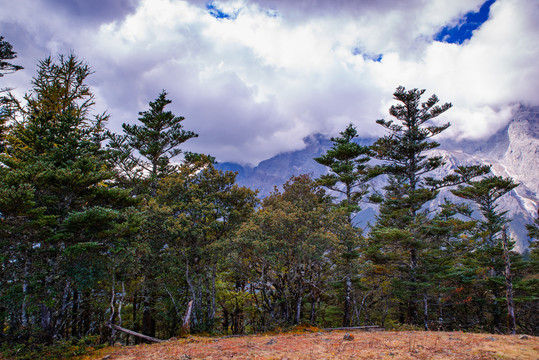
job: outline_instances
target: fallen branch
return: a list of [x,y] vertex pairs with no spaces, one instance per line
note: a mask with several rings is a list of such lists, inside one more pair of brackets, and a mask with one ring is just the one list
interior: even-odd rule
[[324,328],[323,331],[344,330],[364,330],[371,331],[369,330],[378,331],[382,331],[385,329],[384,328],[378,325],[374,325],[370,326],[362,326],[350,327],[330,328]]
[[149,341],[160,343],[164,341],[162,340],[145,335],[136,332],[119,326],[114,324],[108,324],[106,325],[112,329],[120,331]]

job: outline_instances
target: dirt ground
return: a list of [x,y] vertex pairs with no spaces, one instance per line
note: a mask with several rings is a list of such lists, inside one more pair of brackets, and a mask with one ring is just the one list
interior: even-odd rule
[[[528,359],[539,360],[539,336],[475,334],[458,332],[387,332],[333,331],[331,332],[312,332],[297,334],[259,335],[236,337],[190,337],[185,339],[173,340],[158,344],[105,348],[85,359],[127,360],[136,359],[176,360],[199,359],[279,359],[283,360],[308,359],[452,359],[464,360],[469,359]],[[352,339],[344,340],[345,334],[350,334]]]

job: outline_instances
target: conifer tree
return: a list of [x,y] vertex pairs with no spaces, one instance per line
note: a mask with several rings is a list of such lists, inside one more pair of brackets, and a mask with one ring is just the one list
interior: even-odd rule
[[[128,227],[122,210],[134,203],[128,191],[112,187],[107,184],[115,175],[107,165],[101,145],[106,117],[101,116],[91,119],[85,116],[90,111],[91,95],[84,83],[89,69],[73,55],[54,61],[49,58],[40,62],[38,73],[33,81],[34,87],[25,97],[27,104],[23,105],[10,95],[10,100],[18,112],[13,114],[7,136],[5,152],[1,155],[0,192],[4,195],[0,204],[6,221],[0,223],[2,244],[8,247],[6,261],[25,265],[20,273],[6,273],[16,279],[5,291],[12,291],[22,284],[22,292],[19,302],[20,309],[13,312],[20,315],[21,325],[40,326],[46,339],[67,336],[67,318],[76,323],[79,314],[67,305],[76,297],[73,304],[91,300],[79,297],[83,282],[97,284],[98,279],[93,276],[86,277],[81,275],[97,274],[110,250]],[[95,225],[91,235],[86,235],[90,223]],[[23,205],[18,209],[13,208],[14,203]]]
[[[340,195],[342,199],[338,205],[347,215],[349,226],[353,226],[353,215],[360,211],[360,202],[367,192],[367,182],[373,175],[369,172],[370,168],[367,164],[370,160],[370,147],[362,146],[353,141],[358,137],[356,128],[350,123],[345,130],[340,133],[341,137],[332,137],[333,146],[323,155],[313,159],[317,162],[329,168],[329,173],[324,175],[317,179],[317,183]],[[343,277],[345,294],[344,294],[343,327],[351,326],[352,298],[352,289],[353,281],[358,272],[359,245],[357,236],[344,236],[340,240],[343,246],[342,261],[339,262],[339,267]]]
[[185,130],[182,123],[186,118],[175,116],[172,112],[164,110],[172,101],[166,98],[167,93],[163,90],[156,100],[149,103],[150,110],[139,112],[141,125],[122,124],[124,135],[109,133],[110,140],[109,147],[116,153],[113,159],[118,167],[129,180],[130,184],[147,184],[138,190],[144,192],[146,185],[151,196],[155,196],[159,180],[172,173],[175,168],[171,163],[171,159],[179,155],[183,151],[178,147],[188,140],[199,136],[193,132]]
[[[148,201],[156,197],[160,181],[178,169],[175,165],[171,164],[171,160],[183,151],[178,147],[189,139],[199,136],[193,132],[185,130],[182,123],[186,118],[175,116],[172,112],[164,109],[173,101],[167,99],[167,93],[163,90],[155,101],[150,101],[148,110],[139,112],[141,124],[122,124],[124,134],[107,133],[109,141],[108,147],[111,152],[111,160],[120,174],[117,180],[121,186],[131,188],[135,195],[145,195]],[[142,333],[151,336],[155,336],[155,300],[157,296],[159,275],[163,272],[162,266],[162,246],[170,241],[165,231],[159,231],[161,220],[159,213],[154,213],[155,208],[151,206],[144,206],[143,211],[146,218],[145,225],[138,237],[138,248],[141,261],[141,269],[143,281],[142,288]],[[137,323],[134,328],[139,328]]]
[[[12,64],[9,60],[17,59],[17,53],[13,51],[13,46],[9,42],[5,41],[3,36],[0,36],[0,78],[7,74],[11,74],[24,68],[20,65]],[[8,88],[0,88],[0,93],[5,92],[11,90]]]
[[503,196],[518,186],[511,178],[504,178],[500,176],[489,176],[476,181],[468,181],[467,185],[461,185],[456,189],[450,190],[454,195],[472,201],[478,206],[483,218],[477,225],[477,246],[472,253],[473,265],[483,269],[485,277],[476,282],[477,286],[483,287],[487,292],[492,294],[494,300],[490,303],[490,309],[493,319],[493,326],[499,330],[502,325],[500,302],[503,287],[499,284],[506,284],[508,314],[511,318],[510,324],[511,332],[515,332],[514,308],[512,291],[513,283],[511,277],[511,263],[516,261],[510,259],[510,254],[513,249],[514,242],[508,240],[505,227],[509,220],[506,216],[507,211],[500,211],[496,202]]
[[[0,78],[6,75],[23,69],[23,67],[19,65],[13,64],[7,61],[17,58],[16,52],[13,51],[13,47],[9,42],[5,41],[3,36],[0,36]],[[6,103],[5,99],[2,95],[0,98],[0,154],[3,150],[4,142],[4,132],[6,131],[5,122],[9,119],[8,114],[8,109],[4,107],[5,103]],[[4,88],[0,87],[0,94],[12,90],[9,88]]]
[[[416,89],[408,90],[399,86],[393,95],[398,104],[391,106],[389,113],[397,120],[376,120],[379,124],[388,130],[389,134],[377,140],[373,146],[374,157],[384,161],[383,172],[390,176],[390,184],[386,189],[385,201],[382,205],[377,223],[372,231],[372,237],[375,242],[396,248],[390,252],[382,251],[380,256],[407,256],[408,260],[404,262],[406,268],[401,268],[402,274],[401,280],[408,288],[403,295],[407,304],[407,321],[415,323],[418,319],[415,305],[419,298],[417,273],[419,254],[425,245],[421,233],[421,226],[426,217],[419,211],[425,203],[435,198],[437,192],[425,184],[424,175],[444,164],[440,156],[429,157],[424,152],[436,148],[440,144],[428,140],[448,128],[449,124],[439,125],[425,124],[450,109],[451,103],[446,103],[441,106],[437,105],[439,99],[434,95],[421,104],[421,97],[425,91]],[[401,310],[401,321],[404,320]]]
[[[403,87],[398,87],[393,95],[398,104],[390,107],[389,112],[396,120],[376,120],[389,134],[377,140],[372,147],[373,157],[383,162],[378,171],[389,176],[389,182],[376,224],[371,232],[371,246],[369,253],[374,260],[396,265],[400,273],[399,280],[400,313],[399,320],[411,323],[420,323],[417,311],[422,286],[418,278],[421,252],[429,246],[425,236],[425,226],[429,220],[428,214],[422,210],[423,206],[437,196],[439,187],[454,185],[485,172],[488,168],[477,166],[467,168],[461,167],[453,174],[449,174],[442,179],[434,179],[427,175],[444,164],[442,156],[428,156],[428,151],[437,148],[440,144],[430,139],[448,128],[450,123],[437,125],[432,121],[452,107],[450,103],[438,105],[439,99],[434,94],[425,102],[421,102],[421,98],[425,91],[416,89],[407,90]],[[404,308],[406,308],[406,320],[404,314]]]

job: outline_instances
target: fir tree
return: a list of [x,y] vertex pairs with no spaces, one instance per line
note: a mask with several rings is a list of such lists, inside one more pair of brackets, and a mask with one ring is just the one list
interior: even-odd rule
[[[373,175],[369,172],[370,168],[367,164],[370,160],[370,147],[362,146],[353,141],[358,137],[356,128],[350,123],[345,130],[340,133],[341,137],[332,137],[333,146],[323,155],[313,159],[317,162],[329,168],[329,173],[317,179],[317,183],[343,197],[338,206],[348,215],[348,225],[352,226],[353,215],[360,211],[360,202],[367,192],[367,182]],[[339,261],[339,269],[343,276],[344,292],[343,326],[348,327],[351,323],[353,281],[358,271],[359,245],[357,236],[343,236],[340,240],[343,246],[342,261]]]
[[[13,118],[7,134],[5,151],[0,158],[2,179],[0,192],[5,196],[1,203],[5,221],[1,225],[2,244],[8,247],[6,261],[25,265],[19,274],[5,273],[18,279],[4,291],[11,291],[22,283],[20,308],[13,313],[20,315],[22,325],[40,326],[47,339],[65,336],[67,319],[74,316],[69,307],[70,299],[77,294],[77,303],[90,300],[79,297],[83,282],[97,284],[97,277],[81,277],[80,274],[95,274],[102,270],[110,250],[129,227],[123,210],[134,203],[128,192],[108,185],[114,174],[107,165],[101,145],[105,117],[90,119],[84,116],[89,110],[91,94],[84,90],[85,75],[75,81],[82,85],[77,91],[68,80],[82,73],[87,74],[85,65],[73,55],[67,58],[61,56],[57,63],[47,59],[40,63],[37,76],[33,79],[34,89],[24,97],[29,102],[23,106],[15,102],[19,109],[18,116]],[[12,208],[13,202],[23,205],[18,209]],[[69,95],[72,104],[62,103]],[[90,235],[87,227],[94,224]],[[18,236],[12,236],[16,228]],[[54,103],[53,98],[62,99]]]
[[[437,125],[432,121],[452,107],[450,103],[438,105],[439,99],[433,94],[426,102],[421,102],[421,98],[425,91],[416,89],[407,90],[403,87],[398,87],[393,95],[398,104],[391,106],[389,112],[396,120],[376,120],[390,133],[375,142],[372,147],[373,156],[383,162],[378,171],[389,176],[390,183],[387,188],[376,224],[371,232],[372,246],[369,252],[374,260],[392,263],[397,266],[400,274],[397,284],[401,300],[400,322],[419,323],[417,311],[422,286],[418,277],[421,253],[428,248],[428,242],[425,236],[425,226],[429,221],[428,214],[422,210],[423,206],[437,196],[439,187],[454,185],[485,172],[488,168],[476,166],[468,168],[463,167],[441,179],[434,179],[427,174],[445,164],[441,156],[428,156],[428,151],[437,148],[440,144],[430,139],[448,128],[450,123]],[[407,310],[405,320],[404,313],[404,306]]]
[[[114,160],[117,166],[128,179],[130,183],[135,185],[147,183],[150,195],[155,196],[159,180],[173,172],[176,167],[171,164],[171,159],[179,155],[182,151],[178,146],[190,139],[199,136],[191,131],[184,130],[182,123],[186,118],[176,116],[170,111],[165,111],[165,107],[173,101],[166,98],[167,94],[164,90],[155,101],[149,103],[150,110],[139,112],[141,125],[122,124],[124,135],[117,135],[109,132],[110,142],[109,146],[115,153]],[[138,191],[143,191],[145,185]]]
[[[19,65],[14,64],[8,61],[17,58],[17,53],[13,51],[13,46],[9,42],[5,41],[3,36],[0,36],[0,78],[7,74],[11,74],[24,68]],[[12,89],[6,88],[0,88],[0,93],[5,92]]]
[[456,189],[450,190],[454,195],[472,201],[479,207],[483,220],[478,222],[477,231],[477,246],[468,258],[473,261],[468,263],[472,266],[476,266],[483,271],[476,271],[485,275],[477,280],[476,285],[485,288],[488,293],[492,294],[493,302],[487,300],[493,320],[493,326],[498,330],[502,325],[501,309],[499,304],[503,290],[504,277],[506,285],[508,314],[512,317],[510,328],[515,332],[514,306],[513,301],[511,271],[511,263],[510,254],[513,249],[514,242],[508,240],[505,227],[509,220],[506,216],[507,211],[500,211],[496,202],[503,196],[518,186],[511,178],[504,178],[500,176],[489,176],[476,181],[468,181],[468,185],[461,185]]

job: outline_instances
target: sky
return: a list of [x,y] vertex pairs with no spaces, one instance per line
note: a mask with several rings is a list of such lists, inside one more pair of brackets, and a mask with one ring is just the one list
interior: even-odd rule
[[110,115],[109,128],[120,133],[122,123],[136,123],[139,113],[165,89],[173,103],[167,107],[178,116],[185,116],[184,127],[199,134],[198,138],[187,141],[182,149],[210,154],[219,160],[254,165],[281,152],[301,149],[307,136],[318,133],[328,136],[335,136],[350,123],[354,123],[362,137],[384,136],[384,131],[375,121],[382,118],[389,119],[388,109],[394,102],[392,95],[397,86],[426,89],[426,97],[434,93],[443,101],[454,105],[439,121],[453,124],[442,136],[461,141],[486,138],[505,126],[517,104],[539,105],[539,0],[259,0],[92,0],[24,0],[1,2],[0,7],[0,35],[13,45],[19,58],[12,62],[25,66],[24,70],[0,78],[0,88],[11,86],[18,97],[29,91],[38,60],[72,52],[89,64],[95,73],[87,80],[96,96],[95,114],[105,111]]

